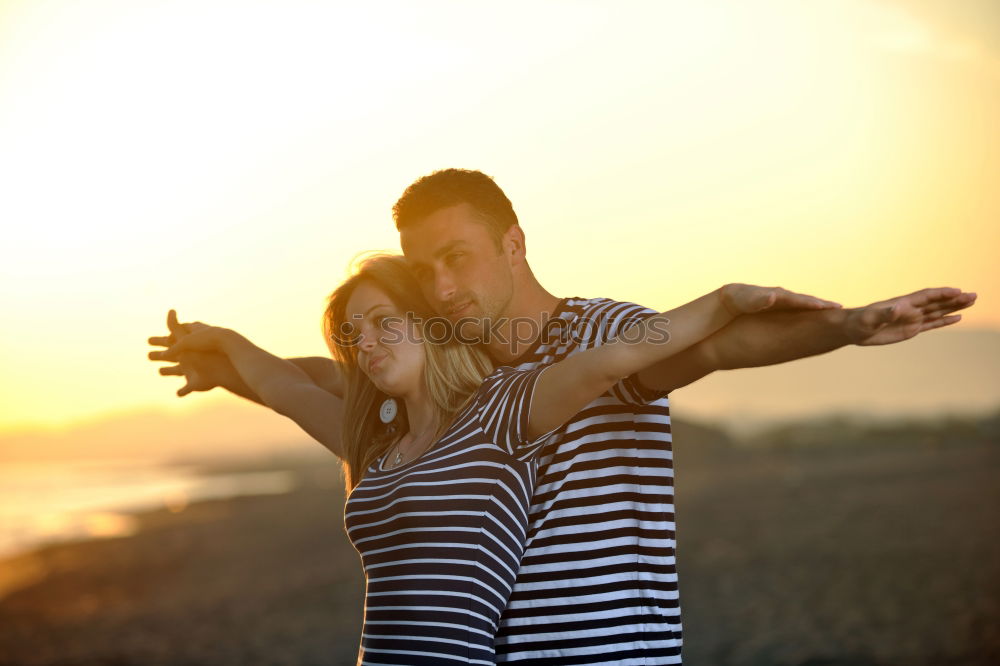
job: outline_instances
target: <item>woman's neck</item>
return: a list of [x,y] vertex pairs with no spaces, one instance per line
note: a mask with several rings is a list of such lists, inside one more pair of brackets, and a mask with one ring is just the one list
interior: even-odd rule
[[411,436],[420,438],[427,437],[436,432],[440,425],[438,414],[429,396],[423,393],[419,395],[411,395],[403,398],[406,407],[407,427]]

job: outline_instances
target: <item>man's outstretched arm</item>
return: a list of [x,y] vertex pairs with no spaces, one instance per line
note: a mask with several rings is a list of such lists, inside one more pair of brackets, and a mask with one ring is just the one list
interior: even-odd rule
[[976,295],[953,288],[931,288],[857,308],[840,308],[805,310],[774,310],[739,316],[726,326],[704,340],[670,359],[638,373],[640,385],[656,391],[668,391],[685,386],[717,370],[771,365],[825,353],[847,345],[881,345],[904,341],[926,331],[956,323],[962,316],[953,313],[975,303]]

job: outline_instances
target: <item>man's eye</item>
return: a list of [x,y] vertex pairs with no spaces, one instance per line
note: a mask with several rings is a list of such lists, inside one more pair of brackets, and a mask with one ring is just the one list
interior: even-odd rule
[[458,252],[454,252],[447,255],[446,258],[447,263],[453,264],[460,260],[464,255],[464,253]]

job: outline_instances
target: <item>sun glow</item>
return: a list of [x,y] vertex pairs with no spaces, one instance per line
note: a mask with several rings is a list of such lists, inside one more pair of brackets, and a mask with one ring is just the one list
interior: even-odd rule
[[464,166],[492,173],[512,199],[527,233],[530,259],[543,283],[559,294],[608,295],[668,308],[728,281],[773,283],[854,305],[927,286],[953,284],[982,294],[966,323],[1000,327],[995,249],[1000,246],[1000,195],[993,181],[1000,168],[1000,62],[997,43],[944,9],[885,2],[626,3],[406,3],[69,2],[24,0],[0,7],[0,213],[6,237],[0,271],[2,402],[0,429],[62,424],[170,399],[170,390],[145,359],[147,336],[160,333],[166,310],[248,331],[260,344],[288,355],[326,354],[318,324],[323,302],[358,251],[399,248],[388,209],[408,182],[438,167]]

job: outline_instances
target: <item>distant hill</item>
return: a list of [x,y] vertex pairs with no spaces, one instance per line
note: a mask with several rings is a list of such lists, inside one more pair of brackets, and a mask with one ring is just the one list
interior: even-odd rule
[[217,397],[202,395],[185,397],[185,401],[197,401],[202,403],[193,409],[173,410],[148,409],[123,413],[57,430],[37,430],[0,434],[0,461],[23,460],[90,459],[105,458],[173,460],[178,459],[211,459],[245,454],[254,455],[279,449],[287,449],[291,452],[322,448],[288,419],[242,399],[228,398],[221,391]]
[[728,426],[735,432],[777,420],[788,420],[840,414],[858,418],[929,417],[944,415],[982,415],[1000,407],[1000,330],[956,328],[932,331],[900,344],[885,346],[844,348],[828,354],[776,366],[719,372],[671,394],[672,414]]

